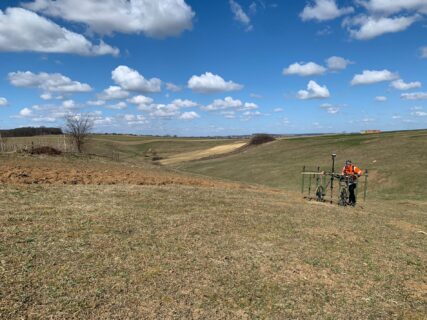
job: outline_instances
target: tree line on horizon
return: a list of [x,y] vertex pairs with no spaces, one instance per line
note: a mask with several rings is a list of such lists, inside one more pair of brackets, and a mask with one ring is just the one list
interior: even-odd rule
[[18,137],[27,137],[43,135],[58,135],[63,134],[63,132],[61,128],[51,127],[23,127],[19,128],[9,129],[4,130],[0,130],[0,136],[5,138]]

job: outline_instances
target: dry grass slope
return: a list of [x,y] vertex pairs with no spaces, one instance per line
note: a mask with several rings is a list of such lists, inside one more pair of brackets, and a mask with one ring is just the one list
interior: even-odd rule
[[[425,162],[425,132],[372,136],[343,136],[282,140],[222,158],[180,165],[187,170],[244,182],[227,181],[181,173],[142,161],[145,150],[134,138],[110,142],[121,152],[130,156],[129,161],[113,162],[103,158],[78,158],[66,156],[0,156],[0,318],[121,319],[128,318],[143,319],[226,319],[424,319],[427,312],[427,243],[426,196],[415,188],[420,186],[419,173],[410,170],[422,167]],[[292,189],[298,189],[300,165],[304,162],[326,162],[325,149],[347,155],[365,165],[377,160],[378,166],[370,165],[377,184],[369,202],[356,208],[345,208],[314,202],[306,202]],[[212,141],[179,141],[175,147],[172,141],[149,142],[169,157],[184,152],[213,148]],[[411,185],[394,184],[392,189],[385,178],[389,172],[398,172],[396,177]],[[98,150],[106,150],[104,145],[95,141]],[[306,150],[312,150],[313,159],[308,159]],[[259,182],[251,186],[245,182]]]
[[397,318],[422,319],[426,312],[426,236],[418,231],[427,230],[426,222],[417,204],[399,203],[401,211],[393,210],[393,205],[350,210],[326,205],[307,204],[291,194],[272,192],[184,186],[33,186],[0,186],[1,259],[0,274],[0,315],[2,319],[14,319],[23,317],[46,318],[83,318],[88,319],[111,318],[190,318],[207,319],[230,318],[277,318],[324,319],[328,318],[383,319]]

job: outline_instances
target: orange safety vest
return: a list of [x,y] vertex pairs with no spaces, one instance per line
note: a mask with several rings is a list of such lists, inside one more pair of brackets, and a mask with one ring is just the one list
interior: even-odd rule
[[361,169],[356,166],[352,165],[347,165],[343,168],[342,173],[344,175],[354,175],[361,176],[363,173]]

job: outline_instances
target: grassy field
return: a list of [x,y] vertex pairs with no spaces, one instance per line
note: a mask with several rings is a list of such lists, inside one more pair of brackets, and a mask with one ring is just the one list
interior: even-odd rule
[[[139,149],[146,143],[157,145],[160,155],[169,156],[229,144],[230,140],[176,140],[146,141],[142,138],[99,136],[90,143],[106,153],[112,145],[130,158],[116,162],[100,157],[0,155],[0,319],[41,318],[68,319],[231,319],[424,319],[427,312],[427,222],[426,215],[427,199],[419,173],[426,159],[426,131],[363,136],[337,136],[281,140],[218,159],[188,162],[177,167],[154,166]],[[333,205],[304,201],[298,192],[302,165],[329,165],[328,154],[336,151],[341,159],[350,158],[370,168],[372,191],[368,202],[355,208],[344,208]]]
[[331,153],[337,153],[337,169],[341,169],[345,160],[350,159],[363,169],[368,169],[370,175],[369,184],[370,196],[391,199],[416,199],[423,200],[427,199],[426,179],[424,175],[427,161],[427,131],[419,131],[376,134],[370,135],[343,135],[297,138],[284,139],[257,147],[249,149],[244,152],[227,157],[204,161],[184,163],[179,166],[180,170],[236,181],[261,184],[295,191],[300,189],[301,179],[300,173],[304,165],[314,170],[319,165],[326,170],[331,170]]
[[373,202],[363,209],[349,209],[303,202],[291,194],[266,190],[240,190],[183,186],[0,186],[1,253],[0,280],[0,314],[2,319],[32,318],[200,318],[258,318],[343,319],[349,317],[356,319],[423,319],[426,311],[426,236],[419,231],[427,230],[423,208],[420,204],[405,202],[398,203],[400,210],[394,210],[395,203],[378,206]]
[[[213,139],[191,138],[176,138],[143,136],[121,135],[100,135],[96,134],[89,139],[84,147],[84,152],[112,158],[118,158],[122,160],[133,161],[139,162],[143,160],[151,161],[154,156],[164,159],[178,154],[197,151],[237,142],[241,140],[229,139]],[[63,135],[57,136],[43,136],[12,138],[5,139],[9,149],[13,150],[15,144],[20,150],[25,146],[31,147],[32,143],[35,146],[50,146],[65,151],[74,150],[72,144]]]

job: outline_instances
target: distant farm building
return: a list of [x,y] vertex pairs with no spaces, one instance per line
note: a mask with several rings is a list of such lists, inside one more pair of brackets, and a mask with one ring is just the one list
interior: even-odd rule
[[362,129],[361,134],[368,134],[381,133],[381,130],[363,130]]

